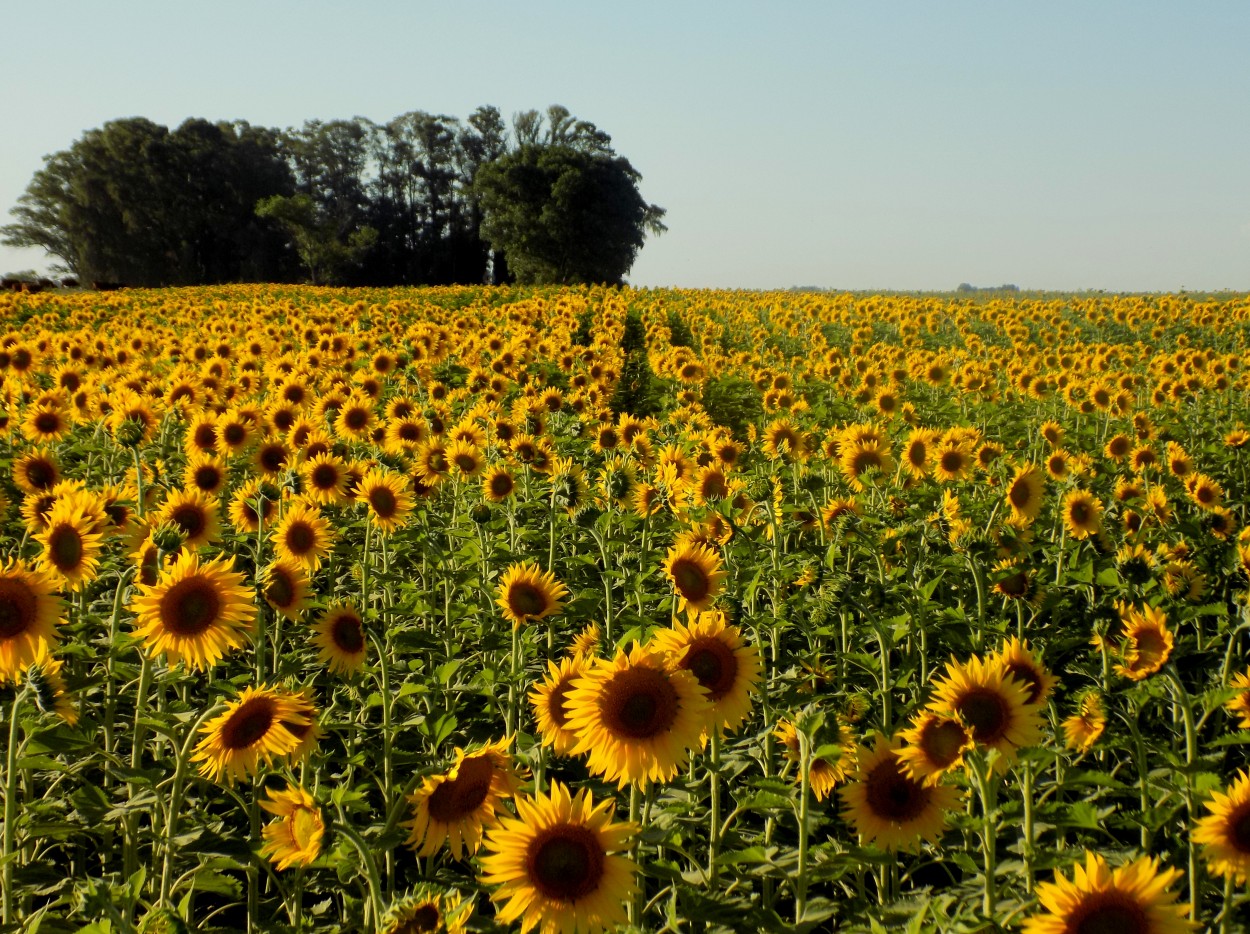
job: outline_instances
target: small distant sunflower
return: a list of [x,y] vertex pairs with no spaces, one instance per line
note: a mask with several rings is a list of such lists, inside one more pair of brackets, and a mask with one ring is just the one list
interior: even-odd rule
[[1159,671],[1169,658],[1174,645],[1174,634],[1168,629],[1166,613],[1151,606],[1145,606],[1141,609],[1125,606],[1120,609],[1123,639],[1121,651],[1123,661],[1115,666],[1116,673],[1138,682]]
[[380,934],[464,934],[469,916],[472,912],[473,902],[463,902],[458,892],[443,892],[423,883],[392,906],[383,918],[379,927]]
[[30,665],[42,662],[59,641],[56,629],[62,618],[64,602],[55,594],[56,583],[49,574],[27,567],[23,562],[11,562],[0,569],[0,683],[7,681],[20,682],[24,672]]
[[537,564],[529,563],[512,564],[504,574],[497,588],[497,603],[502,608],[504,617],[517,625],[541,619],[560,611],[563,606],[562,599],[568,595],[568,589],[557,580],[551,571],[543,572]]
[[1101,521],[1103,506],[1097,497],[1085,490],[1075,489],[1067,493],[1063,502],[1063,521],[1069,535],[1075,540],[1083,540],[1098,533],[1102,527]]
[[1071,881],[1057,869],[1053,882],[1038,884],[1037,897],[1045,911],[1024,920],[1023,934],[1079,934],[1083,932],[1124,932],[1128,934],[1183,934],[1196,928],[1185,918],[1190,906],[1176,903],[1177,893],[1168,889],[1183,876],[1178,869],[1162,869],[1157,859],[1143,856],[1113,871],[1102,857],[1086,850],[1085,865],[1076,864]]
[[168,522],[177,527],[184,535],[184,548],[195,549],[215,541],[220,535],[217,499],[193,487],[171,493],[155,516],[154,523]]
[[279,791],[267,789],[268,800],[260,801],[261,807],[280,818],[263,827],[262,834],[264,841],[260,854],[273,862],[280,872],[295,866],[304,867],[312,864],[320,855],[325,826],[321,811],[314,798],[301,787],[289,785],[286,789]]
[[407,478],[398,473],[380,468],[374,468],[365,473],[358,487],[357,500],[366,503],[370,522],[379,528],[383,534],[389,535],[404,525],[414,506],[414,499],[408,488]]
[[737,626],[728,625],[723,612],[713,610],[700,613],[689,625],[674,620],[671,628],[656,633],[649,646],[654,650],[669,655],[675,667],[690,671],[707,691],[710,723],[720,730],[731,731],[737,729],[750,713],[753,695],[761,676],[761,664],[758,651],[754,646],[744,643]]
[[302,503],[290,505],[272,534],[276,552],[281,559],[301,564],[312,573],[320,567],[321,560],[328,555],[334,540],[334,533],[329,523],[316,508]]
[[54,576],[67,591],[76,591],[97,575],[102,536],[93,530],[94,524],[75,496],[58,499],[47,514],[47,526],[33,538],[44,547],[38,559],[40,568]]
[[614,805],[609,799],[596,805],[587,788],[572,796],[560,782],[553,782],[550,795],[517,798],[518,820],[506,816],[488,835],[481,879],[486,885],[500,886],[491,896],[498,906],[497,920],[506,926],[519,920],[523,934],[537,927],[544,934],[594,934],[617,927],[627,919],[623,903],[636,892],[635,865],[628,856],[618,855],[629,849],[638,830],[635,824],[613,821]]
[[131,607],[137,617],[135,635],[143,639],[150,656],[166,653],[172,665],[183,660],[191,670],[205,670],[216,664],[228,651],[243,644],[255,620],[256,609],[251,589],[244,586],[245,576],[233,570],[233,558],[219,558],[203,564],[195,552],[182,552],[172,566],[163,569],[154,585],[142,585]]
[[966,663],[949,662],[943,675],[935,684],[935,697],[927,709],[935,713],[955,716],[968,727],[975,745],[999,750],[1001,768],[1014,758],[1018,748],[1037,744],[1041,737],[1040,705],[1028,703],[1030,688],[1008,672],[1001,658],[993,658],[984,661],[974,654]]
[[335,674],[349,674],[359,669],[364,662],[367,652],[367,640],[364,630],[364,622],[359,612],[349,604],[336,604],[329,607],[314,626],[313,644],[318,647],[320,660]]
[[857,756],[857,770],[851,781],[841,789],[844,817],[853,824],[863,843],[874,843],[887,850],[910,849],[924,840],[936,842],[944,830],[947,812],[958,804],[959,796],[955,788],[926,784],[908,775],[898,754],[901,744],[899,737],[889,740],[879,734],[875,737],[873,748],[860,747]]
[[962,766],[964,753],[974,747],[971,731],[956,717],[930,712],[922,712],[900,736],[905,744],[896,754],[905,772],[911,777],[925,784],[936,784],[944,774]]
[[[62,661],[49,655],[29,667],[27,671],[34,694],[36,704],[44,713],[53,713],[72,726],[78,723],[79,717],[77,705],[68,692],[62,672],[64,665]],[[5,680],[0,675],[0,684]]]
[[1244,672],[1234,676],[1229,687],[1236,689],[1237,693],[1225,703],[1224,707],[1230,714],[1238,718],[1240,730],[1250,729],[1250,667]]
[[267,603],[285,618],[296,621],[310,602],[310,585],[307,573],[303,566],[295,562],[276,560],[266,568],[262,580],[261,592]]
[[664,570],[674,587],[679,600],[678,610],[704,611],[708,609],[720,591],[726,572],[722,569],[720,556],[704,545],[674,545],[669,551],[663,564]]
[[214,781],[224,780],[228,783],[255,773],[263,759],[266,763],[292,756],[300,741],[288,728],[287,723],[306,726],[310,723],[308,716],[301,712],[298,697],[282,690],[263,686],[246,689],[236,700],[229,703],[225,712],[210,721],[201,728],[202,737],[191,760],[200,764],[201,771]]
[[446,842],[456,860],[475,854],[480,846],[483,828],[495,825],[504,799],[514,796],[522,782],[508,750],[511,737],[468,752],[457,747],[452,767],[444,774],[426,777],[421,788],[408,797],[414,817],[403,825],[411,829],[407,842],[421,857],[434,855]]
[[1100,695],[1095,691],[1088,691],[1081,698],[1078,704],[1077,713],[1064,720],[1062,724],[1066,746],[1078,752],[1087,752],[1105,732],[1106,718]]
[[845,442],[842,446],[840,464],[842,472],[853,489],[861,492],[866,489],[866,480],[873,476],[882,479],[888,476],[894,469],[894,463],[887,443],[876,439],[865,439]]
[[613,661],[597,660],[583,679],[575,680],[565,702],[569,729],[580,737],[571,754],[588,753],[589,769],[622,788],[632,782],[644,786],[650,782],[668,782],[688,760],[691,747],[696,745],[707,721],[708,703],[705,690],[690,671],[670,669],[665,656],[636,644],[630,652],[619,652]]
[[904,446],[903,462],[909,474],[917,480],[924,478],[929,471],[929,461],[934,447],[941,437],[939,432],[928,428],[915,428],[910,431]]
[[1017,557],[1003,559],[993,566],[993,590],[1009,600],[1031,600],[1037,595],[1033,571],[1023,564],[1023,559]]
[[1044,492],[1044,479],[1040,470],[1032,464],[1026,464],[1018,468],[1007,488],[1006,499],[1012,511],[1013,518],[1025,525],[1034,522],[1041,510]]
[[470,441],[462,440],[453,440],[447,446],[445,456],[455,480],[467,480],[480,475],[485,466],[485,460],[479,447]]
[[586,626],[574,639],[568,650],[570,656],[596,656],[599,652],[602,635],[601,627],[596,623],[591,623]]
[[1194,842],[1203,844],[1203,854],[1212,873],[1219,876],[1231,878],[1236,885],[1244,884],[1250,876],[1250,777],[1244,769],[1238,773],[1232,785],[1225,792],[1215,791],[1205,806],[1210,813],[1197,821],[1193,834]]
[[952,482],[965,478],[972,464],[972,455],[965,445],[951,441],[946,441],[935,451],[932,469],[933,476],[941,482]]
[[584,676],[592,661],[578,654],[557,662],[549,660],[547,677],[528,695],[533,707],[542,744],[550,746],[556,755],[568,756],[578,740],[577,734],[568,728],[568,716],[565,703],[574,681]]
[[353,396],[340,407],[334,425],[336,433],[345,440],[362,440],[368,437],[376,421],[376,416],[373,401],[366,396]]

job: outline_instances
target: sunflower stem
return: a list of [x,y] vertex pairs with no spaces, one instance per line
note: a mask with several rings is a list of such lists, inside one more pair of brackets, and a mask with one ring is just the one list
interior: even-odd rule
[[144,493],[142,463],[139,447],[137,444],[133,449],[133,455],[135,467],[137,496],[136,503],[136,510],[140,519],[144,519]]
[[996,850],[995,817],[997,809],[997,787],[991,763],[983,758],[977,768],[977,776],[982,808],[982,842],[984,869],[983,913],[988,920],[993,920],[996,906]]
[[[1184,724],[1186,745],[1186,760],[1185,797],[1189,826],[1193,826],[1197,820],[1193,765],[1197,758],[1197,738],[1191,699],[1174,665],[1169,663],[1166,669],[1176,702],[1180,708]],[[1190,901],[1189,920],[1196,922],[1199,904],[1200,880],[1196,846],[1192,834],[1185,834],[1188,853],[1188,877]]]
[[1035,855],[1034,836],[1034,799],[1032,762],[1027,759],[1021,763],[1022,777],[1022,800],[1023,822],[1023,858],[1026,890],[1031,894],[1034,890],[1034,859]]
[[798,820],[798,839],[797,872],[795,895],[795,924],[799,924],[805,914],[808,882],[808,836],[810,793],[811,741],[804,729],[797,729],[796,734],[799,741],[800,763],[800,794]]
[[24,687],[15,695],[10,711],[9,734],[6,758],[2,857],[3,861],[2,886],[3,897],[2,912],[3,921],[6,926],[14,923],[14,904],[13,871],[16,828],[18,733],[20,706],[29,688]]
[[[641,928],[641,919],[644,908],[645,891],[643,883],[639,879],[637,889],[628,907],[628,921],[635,927]],[[638,783],[634,782],[630,787],[629,818],[631,824],[635,827],[639,827],[642,795]],[[640,865],[640,835],[634,835],[631,857],[635,865]]]
[[520,670],[520,624],[513,623],[511,630],[511,674],[509,690],[507,729],[508,735],[514,735],[519,727],[519,718]]
[[164,907],[170,907],[169,901],[173,879],[173,867],[175,852],[175,840],[185,784],[186,772],[192,747],[201,726],[209,716],[217,714],[222,708],[222,704],[216,704],[203,711],[190,727],[178,755],[170,792],[168,815],[166,822],[162,872],[159,904]]
[[370,894],[371,908],[373,917],[371,929],[375,930],[379,928],[385,907],[382,898],[382,891],[375,859],[370,848],[359,834],[348,824],[340,806],[338,810],[339,820],[334,827],[351,841],[360,855],[366,874]]
[[708,867],[707,878],[709,883],[715,883],[717,875],[717,859],[719,852],[720,810],[720,747],[721,739],[719,726],[714,726],[711,733],[709,755],[709,768],[710,806],[708,849]]

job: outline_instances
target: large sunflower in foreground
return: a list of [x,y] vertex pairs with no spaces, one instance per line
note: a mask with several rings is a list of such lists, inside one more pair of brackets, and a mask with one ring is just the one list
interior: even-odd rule
[[276,688],[262,687],[246,689],[235,701],[229,703],[225,712],[210,721],[201,728],[202,737],[191,760],[200,764],[201,771],[215,781],[232,782],[256,772],[262,759],[267,763],[292,756],[301,742],[287,725],[308,727],[312,722],[302,708],[301,697]]
[[166,653],[172,665],[182,660],[192,670],[204,670],[217,663],[229,650],[242,645],[255,620],[256,610],[252,592],[244,584],[244,574],[233,571],[233,558],[220,558],[203,563],[195,552],[182,552],[173,565],[162,570],[155,585],[143,585],[131,608],[138,616],[136,634],[143,639],[150,655]]
[[510,737],[469,752],[458,748],[451,769],[444,774],[427,777],[421,787],[407,799],[413,809],[413,818],[403,825],[411,829],[406,843],[416,850],[418,856],[431,856],[447,842],[456,860],[475,854],[481,843],[483,828],[495,824],[504,799],[515,795],[522,781],[507,748],[511,743]]
[[498,586],[497,604],[502,608],[504,617],[517,625],[544,618],[557,612],[562,608],[562,599],[569,594],[567,588],[557,580],[551,571],[543,572],[538,565],[531,563],[512,564],[504,574]]
[[1054,882],[1038,884],[1037,894],[1045,912],[1030,916],[1024,923],[1024,934],[1081,934],[1085,932],[1112,932],[1126,934],[1182,934],[1196,927],[1184,918],[1190,906],[1176,903],[1177,893],[1169,889],[1183,874],[1177,869],[1161,869],[1157,859],[1144,856],[1113,871],[1101,856],[1087,850],[1084,866],[1076,864],[1071,881],[1056,870]]
[[445,892],[423,883],[392,906],[381,921],[380,934],[463,934],[473,907],[473,901],[462,902],[460,894],[454,891]]
[[613,661],[598,660],[585,677],[575,681],[564,706],[568,713],[568,728],[580,737],[571,754],[587,753],[590,770],[623,787],[632,782],[645,786],[649,782],[668,782],[688,760],[690,749],[697,744],[707,721],[708,702],[706,691],[690,671],[671,669],[664,655],[636,644],[630,652],[619,652]]
[[263,827],[262,835],[265,842],[260,851],[262,855],[274,862],[278,870],[285,870],[293,866],[308,866],[319,857],[325,827],[320,808],[313,797],[300,786],[290,786],[282,791],[268,790],[268,800],[260,802],[261,807],[280,818]]
[[854,825],[864,843],[874,843],[883,848],[892,850],[916,847],[922,840],[937,841],[944,829],[947,811],[958,805],[959,793],[952,787],[927,784],[910,776],[897,754],[902,742],[898,737],[888,740],[879,734],[875,737],[873,748],[860,747],[857,756],[857,770],[851,782],[841,789],[844,817]]
[[996,749],[1000,754],[1000,767],[1005,767],[1015,756],[1017,748],[1034,745],[1041,740],[1040,704],[1029,704],[1030,689],[1022,681],[1010,674],[1001,658],[985,660],[975,656],[961,664],[953,660],[947,665],[944,677],[935,682],[935,697],[927,709],[935,713],[953,716],[969,728],[975,746]]
[[575,654],[559,662],[549,661],[547,677],[528,695],[534,710],[542,744],[551,746],[556,755],[569,755],[577,741],[577,734],[568,728],[567,698],[574,681],[580,678],[588,671],[590,661],[581,654]]
[[626,918],[623,903],[636,892],[635,865],[630,858],[618,854],[628,849],[637,830],[634,824],[613,821],[614,805],[608,800],[595,805],[589,791],[583,788],[573,797],[562,783],[552,782],[551,795],[517,798],[518,819],[506,817],[489,833],[482,862],[484,884],[500,886],[491,897],[499,905],[497,919],[505,925],[520,920],[522,934],[537,927],[542,934],[594,934],[621,924]]
[[12,562],[0,569],[0,683],[7,681],[19,682],[28,666],[43,661],[58,642],[56,628],[62,618],[63,602],[55,593],[55,583],[48,574],[29,568],[21,562]]
[[679,610],[703,611],[709,608],[720,591],[726,572],[721,568],[721,557],[705,545],[690,543],[674,544],[663,563],[664,570],[673,585],[679,600]]
[[656,651],[668,654],[674,666],[692,672],[706,691],[711,707],[709,718],[716,727],[729,731],[735,730],[750,713],[754,691],[760,678],[761,665],[758,651],[754,646],[744,643],[736,626],[728,625],[723,612],[714,610],[701,613],[687,626],[675,620],[671,628],[656,633],[649,646]]
[[1212,873],[1232,879],[1238,885],[1245,883],[1250,876],[1250,774],[1242,770],[1226,792],[1214,792],[1212,798],[1206,805],[1209,814],[1197,821],[1193,834],[1194,842],[1203,844],[1203,854]]

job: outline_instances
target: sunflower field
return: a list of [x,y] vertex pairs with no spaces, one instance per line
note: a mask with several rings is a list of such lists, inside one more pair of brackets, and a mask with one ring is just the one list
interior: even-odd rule
[[3,795],[3,932],[456,932],[1023,931],[1027,934],[1165,934],[1250,928],[1250,393],[1250,298],[1228,295],[937,297],[574,288],[374,290],[235,287],[0,296],[0,789]]

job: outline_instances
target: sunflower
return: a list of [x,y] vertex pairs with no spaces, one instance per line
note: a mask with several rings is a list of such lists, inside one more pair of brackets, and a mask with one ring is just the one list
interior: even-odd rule
[[421,444],[416,449],[413,457],[415,474],[428,485],[432,486],[436,484],[449,474],[452,466],[448,457],[447,449],[441,441],[435,439]]
[[218,494],[226,484],[227,475],[225,462],[212,455],[197,453],[190,457],[182,475],[184,486],[190,489],[195,489],[206,495]]
[[462,902],[459,892],[443,892],[423,883],[392,906],[383,918],[379,928],[380,934],[464,934],[469,916],[472,912],[473,902]]
[[963,754],[973,747],[972,734],[959,718],[931,712],[921,713],[899,737],[906,743],[897,754],[904,771],[912,778],[926,784],[937,784],[943,775],[963,765]]
[[268,799],[260,802],[261,807],[279,818],[263,828],[262,835],[265,842],[259,853],[273,862],[280,871],[296,866],[304,867],[312,864],[320,854],[325,827],[320,808],[313,797],[301,787],[290,785],[283,791],[266,790]]
[[357,499],[366,503],[370,521],[385,535],[391,534],[405,524],[414,504],[414,498],[408,487],[407,478],[401,474],[381,468],[373,468],[365,473],[358,486]]
[[1023,565],[1023,559],[1015,556],[997,562],[993,567],[993,590],[1009,600],[1031,600],[1037,596],[1033,570]]
[[52,577],[21,562],[11,562],[0,569],[0,684],[6,681],[19,682],[28,666],[42,662],[59,641],[56,628],[61,621],[63,612],[63,601],[55,595],[56,585]]
[[351,604],[335,604],[326,609],[314,627],[315,632],[312,642],[319,648],[319,659],[335,674],[349,674],[358,670],[363,663],[367,652],[367,640],[365,635],[363,618]]
[[38,559],[39,567],[53,576],[66,590],[76,591],[96,576],[102,536],[93,530],[95,525],[76,496],[59,498],[48,513],[45,528],[34,537],[44,548]]
[[1098,533],[1102,527],[1101,521],[1103,506],[1097,497],[1085,490],[1073,489],[1066,494],[1063,503],[1063,521],[1069,535],[1075,540],[1083,540]]
[[498,906],[497,920],[506,925],[520,919],[522,934],[538,927],[542,934],[595,934],[619,926],[626,918],[623,903],[637,891],[634,862],[620,853],[629,849],[638,830],[635,824],[613,821],[614,804],[607,800],[595,805],[587,788],[572,796],[566,786],[553,781],[550,795],[517,798],[518,819],[506,817],[489,833],[482,861],[482,882],[499,887],[491,896]]
[[203,735],[190,761],[201,763],[201,771],[214,781],[225,781],[229,783],[257,772],[262,758],[267,765],[276,759],[289,759],[299,745],[299,738],[291,732],[287,724],[308,727],[311,723],[310,717],[301,709],[301,696],[263,685],[258,688],[248,688],[234,701],[228,703],[226,711],[200,728]]
[[935,454],[932,470],[934,477],[941,482],[952,482],[965,478],[972,464],[972,455],[966,446],[951,440],[946,440],[938,449]]
[[932,712],[957,718],[968,727],[977,746],[995,749],[1000,753],[1000,767],[1004,767],[1015,755],[1017,748],[1036,744],[1041,738],[1040,705],[1028,703],[1030,688],[1009,673],[1002,658],[993,658],[984,661],[974,654],[966,663],[949,662],[942,678],[935,683],[935,698],[926,708]]
[[194,487],[171,493],[154,517],[154,526],[167,521],[176,527],[184,534],[184,548],[195,549],[215,541],[220,535],[220,526],[218,518],[218,504],[215,498]]
[[263,527],[269,530],[276,515],[278,491],[257,477],[248,481],[238,488],[232,496],[229,511],[230,520],[237,532],[248,534],[256,534]]
[[678,610],[702,611],[708,609],[720,591],[726,572],[722,570],[720,556],[704,545],[688,544],[675,544],[669,551],[663,564],[665,572],[674,586],[678,599]]
[[281,559],[301,564],[310,572],[315,572],[320,566],[321,560],[329,554],[335,535],[329,523],[315,507],[300,502],[289,507],[272,533],[276,553]]
[[413,818],[402,825],[411,828],[407,843],[422,857],[433,855],[447,842],[454,857],[458,860],[476,853],[481,843],[483,827],[495,824],[504,799],[515,795],[521,783],[521,778],[507,749],[513,740],[507,738],[468,752],[457,747],[453,764],[447,773],[426,777],[421,788],[407,798],[413,810]]
[[853,489],[861,492],[866,489],[865,479],[873,474],[883,478],[889,475],[894,469],[894,463],[887,443],[879,440],[844,441],[841,449],[840,464],[843,474]]
[[304,462],[301,467],[305,493],[312,501],[325,505],[334,505],[346,501],[346,488],[347,474],[346,465],[333,453],[323,452]]
[[131,608],[138,618],[135,635],[142,638],[151,656],[165,652],[173,665],[182,659],[191,670],[205,670],[216,664],[229,650],[242,645],[255,620],[256,610],[252,593],[244,584],[244,574],[233,571],[233,558],[219,558],[203,564],[195,552],[182,552],[172,565],[162,570],[155,585],[143,585]]
[[479,447],[471,441],[463,440],[453,440],[447,445],[445,457],[456,480],[467,480],[480,475],[485,466],[485,460]]
[[[844,781],[853,768],[857,745],[848,728],[840,718],[832,721],[835,735],[831,737],[832,742],[821,744],[838,746],[841,752],[836,756],[812,756],[809,766],[808,777],[809,787],[817,801],[822,801],[831,794],[838,784]],[[781,720],[773,732],[773,736],[783,744],[785,758],[794,763],[801,763],[802,758],[799,738],[796,727],[789,721]]]
[[1014,638],[1007,642],[994,657],[1002,662],[1007,675],[1015,678],[1024,684],[1027,690],[1027,704],[1045,704],[1057,680],[1034,656],[1027,641]]
[[1063,721],[1062,726],[1065,738],[1065,746],[1079,752],[1087,752],[1105,732],[1106,719],[1100,695],[1095,691],[1089,691],[1082,696],[1078,704],[1077,713]]
[[30,408],[22,424],[22,433],[29,440],[36,443],[43,442],[56,442],[61,440],[69,433],[71,426],[69,417],[58,405],[47,403]]
[[575,680],[565,702],[569,729],[580,737],[571,754],[589,753],[588,768],[622,788],[631,782],[644,786],[649,782],[668,782],[687,761],[691,747],[697,744],[707,721],[708,705],[706,690],[688,670],[670,670],[665,656],[636,644],[629,652],[619,652],[613,661],[597,660],[585,677]]
[[923,479],[929,469],[929,458],[932,448],[940,438],[940,433],[932,429],[924,428],[915,428],[910,431],[904,446],[903,462],[909,474],[916,479]]
[[1028,525],[1036,519],[1041,510],[1044,491],[1044,479],[1040,470],[1034,464],[1025,464],[1017,469],[1013,478],[1008,485],[1006,495],[1007,502],[1011,509],[1013,519],[1023,525]]
[[1231,878],[1238,885],[1245,883],[1250,875],[1250,774],[1243,770],[1238,773],[1232,785],[1225,792],[1216,791],[1206,805],[1209,814],[1197,821],[1193,834],[1194,842],[1203,844],[1203,854],[1212,873],[1219,876]]
[[1237,693],[1224,704],[1225,709],[1239,720],[1239,728],[1245,730],[1250,728],[1250,667],[1244,673],[1234,676],[1229,687],[1236,689]]
[[265,569],[262,579],[261,592],[267,603],[285,618],[296,621],[304,609],[309,605],[310,587],[308,576],[303,566],[294,562],[276,560]]
[[802,461],[805,457],[806,453],[802,432],[794,422],[786,417],[773,420],[765,429],[762,446],[765,454],[770,460]]
[[1102,857],[1086,850],[1084,866],[1076,864],[1071,881],[1056,869],[1054,882],[1038,884],[1037,895],[1045,911],[1025,919],[1023,934],[1078,934],[1082,932],[1123,932],[1127,934],[1182,934],[1196,927],[1185,919],[1189,906],[1176,903],[1177,893],[1168,888],[1183,875],[1177,868],[1162,869],[1157,859],[1143,856],[1113,871]]
[[558,612],[563,608],[562,600],[570,593],[565,586],[557,580],[551,571],[543,572],[537,564],[531,563],[512,564],[504,574],[497,588],[497,603],[502,608],[504,617],[519,626],[527,622],[538,620]]
[[576,744],[578,735],[568,728],[567,698],[574,681],[584,676],[590,668],[591,660],[577,653],[558,662],[548,661],[548,676],[528,695],[534,710],[542,744],[551,747],[556,755],[567,756]]
[[50,491],[61,479],[60,469],[56,460],[50,452],[40,447],[21,456],[14,464],[12,474],[14,482],[24,493],[34,495]]
[[1169,658],[1174,645],[1174,635],[1167,627],[1167,618],[1164,612],[1148,605],[1139,610],[1130,606],[1120,606],[1123,639],[1121,649],[1123,663],[1115,666],[1116,672],[1134,681],[1139,681],[1159,671]]
[[656,633],[649,645],[653,650],[669,655],[674,667],[690,671],[707,691],[707,698],[710,704],[709,717],[711,724],[725,731],[736,730],[750,713],[753,695],[760,678],[761,664],[758,651],[754,646],[744,643],[736,626],[728,625],[723,611],[712,610],[699,613],[689,626],[674,620],[672,627]]
[[79,717],[78,708],[69,695],[62,673],[64,662],[49,655],[28,667],[27,672],[36,704],[40,710],[46,713],[54,713],[71,726],[77,724]]
[[926,784],[909,776],[898,754],[901,744],[899,737],[889,740],[877,733],[872,749],[860,746],[857,753],[857,770],[849,783],[842,788],[843,816],[854,825],[863,843],[874,843],[888,850],[907,849],[917,846],[922,840],[936,841],[942,834],[946,819],[946,812],[957,805],[959,796],[956,790],[946,786]]
[[218,417],[215,426],[218,446],[233,454],[238,453],[248,446],[255,434],[255,427],[250,419],[244,413],[237,409],[231,409]]

